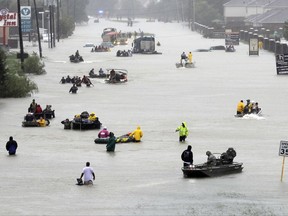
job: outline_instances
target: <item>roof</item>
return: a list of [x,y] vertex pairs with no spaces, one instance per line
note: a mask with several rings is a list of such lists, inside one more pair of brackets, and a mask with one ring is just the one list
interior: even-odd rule
[[284,7],[288,7],[288,1],[286,0],[271,0],[271,2],[268,6],[270,7],[268,8],[277,8],[275,7],[279,8]]
[[[256,0],[232,0],[228,2],[223,5],[225,7],[244,7],[250,4],[254,1]],[[258,0],[260,1],[262,0]]]
[[255,22],[265,24],[272,24],[283,23],[286,21],[288,21],[288,8],[285,8],[281,9],[273,9],[266,12],[266,13],[255,16],[255,15],[250,16],[244,21],[249,22]]
[[246,6],[254,7],[258,7],[273,8],[278,7],[276,8],[283,7],[288,7],[288,1],[286,0],[232,0],[222,5],[225,7],[248,7]]

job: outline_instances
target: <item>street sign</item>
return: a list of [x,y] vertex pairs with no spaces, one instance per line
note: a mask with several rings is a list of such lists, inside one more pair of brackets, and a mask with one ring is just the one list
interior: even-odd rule
[[280,141],[279,154],[279,156],[283,156],[287,157],[288,155],[288,141]]
[[288,54],[277,54],[276,57],[276,64],[277,74],[279,75],[284,74],[288,74]]
[[259,41],[258,38],[250,38],[249,43],[249,55],[259,55],[259,43],[258,45]]
[[21,6],[21,10],[20,8],[21,14],[21,19],[31,19],[31,6]]
[[229,31],[227,32],[226,30],[225,35],[225,45],[239,45],[240,38],[239,36],[239,32],[229,32]]
[[21,28],[23,33],[29,33],[31,30],[31,6],[21,6],[21,10],[20,8],[21,14]]

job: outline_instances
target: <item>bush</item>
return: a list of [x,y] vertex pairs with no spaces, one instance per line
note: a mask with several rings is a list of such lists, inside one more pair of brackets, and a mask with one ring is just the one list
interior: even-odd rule
[[34,74],[39,75],[44,74],[46,73],[45,68],[44,70],[45,65],[41,60],[37,53],[33,52],[33,54],[28,57],[24,62],[24,73]]
[[21,97],[25,97],[30,93],[34,91],[38,91],[38,88],[36,84],[30,80],[24,75],[20,76],[22,75],[17,74],[9,73],[6,78],[4,82],[4,90],[6,91],[2,91],[0,96],[3,97],[13,97],[17,98]]
[[24,97],[28,95],[30,93],[34,91],[37,91],[38,89],[37,85],[26,77],[23,73],[21,69],[19,61],[17,60],[15,55],[10,55],[9,54],[8,59],[6,54],[1,48],[0,50],[0,97]]

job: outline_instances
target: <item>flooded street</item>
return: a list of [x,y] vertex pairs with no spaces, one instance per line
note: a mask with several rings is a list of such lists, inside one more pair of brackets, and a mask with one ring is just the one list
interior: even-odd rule
[[[278,156],[280,140],[287,140],[287,116],[288,100],[287,76],[276,76],[274,54],[261,50],[259,56],[248,56],[248,44],[239,43],[234,54],[223,51],[203,52],[193,52],[197,49],[218,45],[224,45],[224,39],[206,39],[179,23],[154,23],[138,20],[129,28],[125,22],[114,22],[102,19],[97,24],[91,20],[87,25],[77,26],[75,32],[69,39],[61,40],[54,49],[48,49],[48,43],[42,44],[47,74],[30,78],[38,84],[39,91],[30,97],[18,99],[0,99],[1,152],[0,157],[1,177],[0,194],[0,215],[126,215],[132,216],[139,215],[174,215],[287,215],[288,187],[288,173],[284,174],[283,182],[280,181],[282,157]],[[232,147],[237,151],[235,161],[244,163],[243,173],[214,178],[196,179],[183,178],[181,169],[182,163],[180,156],[188,144],[192,145],[195,165],[206,161],[206,151],[221,153]],[[163,55],[142,55],[138,54],[125,58],[116,57],[116,51],[131,48],[131,44],[112,48],[111,52],[99,53],[90,53],[91,48],[82,47],[88,42],[98,45],[102,42],[101,33],[105,27],[114,27],[123,32],[143,31],[155,34],[156,41],[160,41],[161,46],[156,48]],[[144,133],[141,143],[132,143],[117,145],[114,153],[107,153],[105,146],[93,143],[99,130],[84,131],[64,130],[61,121],[68,118],[85,111],[95,112],[104,126],[119,136],[132,131],[139,125]],[[104,80],[92,79],[93,87],[80,87],[77,94],[69,94],[70,84],[59,84],[61,77],[87,75],[93,67],[97,73],[100,68],[122,68],[128,70],[128,82],[123,84],[105,84]],[[22,128],[21,123],[33,98],[43,107],[51,103],[57,117],[45,128]],[[237,103],[241,100],[251,99],[258,102],[263,111],[263,117],[247,119],[235,118]],[[96,176],[93,186],[75,186],[76,178],[79,178],[86,161],[90,161]],[[175,65],[183,51],[192,51],[196,67],[191,69],[177,69]],[[190,131],[186,143],[178,143],[178,134],[174,130],[185,120]],[[7,155],[4,145],[12,135],[18,143],[17,155],[13,157]],[[68,57],[77,50],[83,57],[85,62],[77,64],[70,63]],[[24,51],[38,51],[37,47],[33,47],[27,43]]]

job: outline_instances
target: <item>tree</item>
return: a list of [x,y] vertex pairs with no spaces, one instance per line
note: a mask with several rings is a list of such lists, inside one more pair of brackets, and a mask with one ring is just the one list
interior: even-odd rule
[[60,27],[61,25],[60,32],[60,37],[62,38],[66,38],[72,35],[74,30],[75,30],[75,24],[72,17],[68,16],[63,17],[60,21]]
[[61,1],[61,3],[62,13],[63,17],[73,17],[75,23],[79,23],[86,22],[88,21],[88,17],[86,11],[86,6],[87,6],[89,2],[88,0],[84,0],[78,1],[80,0],[64,0],[66,1]]
[[283,31],[283,37],[286,39],[284,40],[288,40],[288,22],[287,20],[284,24]]

